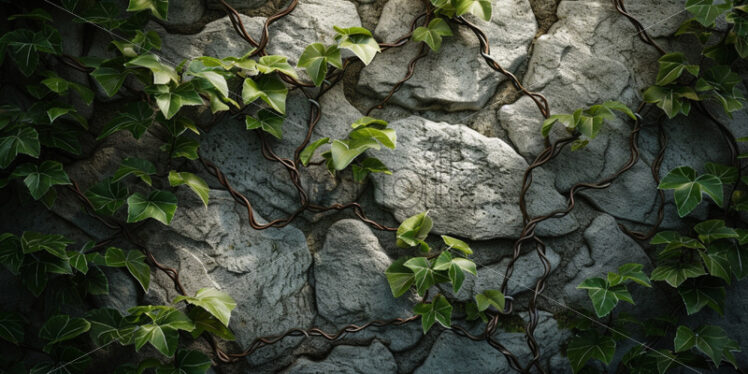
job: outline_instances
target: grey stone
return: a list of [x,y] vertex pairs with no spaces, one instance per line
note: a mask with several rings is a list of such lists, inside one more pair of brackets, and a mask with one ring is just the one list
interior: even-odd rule
[[[480,56],[478,38],[466,27],[453,27],[454,36],[446,37],[440,51],[431,53],[419,61],[414,74],[393,97],[392,102],[415,110],[436,109],[452,111],[480,109],[494,93],[499,83],[507,78],[490,68]],[[493,20],[487,23],[472,17],[467,18],[483,29],[488,38],[491,48],[491,55],[507,70],[515,72],[526,59],[528,49],[538,28],[528,0],[513,0],[505,1],[493,0]],[[413,43],[405,47],[391,49],[376,57],[372,63],[363,70],[358,85],[359,92],[381,98],[388,94],[393,85],[405,76],[408,63],[418,52],[419,46]],[[374,35],[381,41],[391,41],[408,33],[411,22],[421,10],[417,2],[408,0],[390,0],[384,8]]]
[[359,220],[347,219],[337,222],[329,228],[323,248],[314,257],[315,290],[319,314],[332,322],[344,324],[355,322],[365,322],[372,319],[388,319],[409,316],[412,306],[407,297],[397,298],[393,297],[384,273],[392,262],[384,251],[367,225]]
[[[145,243],[159,261],[178,270],[182,282],[189,295],[204,287],[215,287],[228,293],[237,301],[238,307],[233,311],[230,326],[240,344],[245,347],[257,337],[282,333],[288,328],[309,326],[315,315],[311,289],[307,284],[307,273],[312,261],[303,233],[292,226],[255,231],[248,225],[245,210],[237,205],[226,191],[210,190],[210,206],[204,207],[186,191],[179,195],[180,206],[170,226],[166,227],[159,224],[147,225],[142,234],[146,239]],[[168,302],[176,296],[171,280],[158,272],[146,297],[147,302]],[[261,352],[259,356],[271,354],[278,352]],[[258,355],[253,355],[252,360],[258,360]],[[279,310],[283,313],[268,313]]]
[[393,356],[381,342],[374,340],[371,345],[362,347],[342,345],[336,346],[324,360],[320,361],[315,361],[305,358],[298,359],[293,365],[283,372],[289,374],[311,374],[334,373],[355,373],[359,374],[372,373],[397,373],[397,367]]
[[[493,348],[484,341],[473,341],[456,335],[448,330],[440,335],[426,360],[414,373],[418,374],[446,372],[501,373],[501,374],[514,372],[500,352]],[[540,364],[547,368],[553,361],[552,372],[571,372],[568,362],[560,353],[561,347],[570,336],[570,332],[559,328],[557,323],[548,312],[539,311],[539,322],[534,334],[541,348]],[[497,333],[496,339],[503,345],[518,356],[521,362],[527,362],[531,357],[530,353],[525,341],[525,333],[507,332],[502,331]]]
[[586,291],[577,289],[577,285],[587,278],[604,276],[608,272],[615,271],[621,265],[628,263],[642,263],[646,272],[652,270],[651,261],[642,248],[632,239],[620,230],[614,218],[609,215],[603,214],[593,220],[584,233],[584,239],[588,246],[582,246],[576,255],[571,260],[564,271],[570,278],[564,287],[562,294],[567,303],[579,303],[587,300]]
[[[258,211],[269,219],[274,219],[297,210],[299,206],[298,193],[290,181],[286,169],[278,163],[267,160],[262,156],[261,143],[256,132],[246,130],[244,118],[237,120],[229,120],[219,123],[201,139],[201,152],[204,157],[220,166],[234,187],[248,195]],[[301,166],[302,183],[313,203],[323,205],[353,201],[358,195],[363,185],[354,182],[348,173],[339,173],[339,178],[333,178],[322,165],[306,167]],[[338,86],[329,91],[320,101],[323,112],[322,116],[313,133],[312,141],[323,137],[338,138],[345,138],[351,128],[350,124],[362,116],[359,111],[350,105],[345,98],[342,87]],[[277,140],[270,136],[266,136],[273,151],[283,157],[293,157],[294,150],[301,144],[308,130],[308,122],[310,104],[300,92],[295,91],[289,94],[287,101],[287,116],[283,125],[283,140]],[[205,179],[212,183],[214,178],[206,175]]]
[[[226,0],[227,3],[232,7],[237,10],[245,10],[257,8],[267,3],[269,0]],[[204,0],[207,2],[208,8],[212,9],[223,10],[224,8],[222,4],[217,0]]]
[[[162,47],[160,54],[167,62],[175,66],[185,59],[189,60],[201,56],[209,56],[219,58],[243,56],[251,50],[252,46],[235,31],[229,18],[227,16],[208,23],[199,33],[189,35],[169,34],[161,26],[154,22],[149,23],[147,28],[158,32],[162,39]],[[260,33],[264,19],[260,17],[251,17],[239,15],[248,33],[254,37]]]
[[[501,139],[484,137],[466,126],[432,122],[419,117],[410,117],[393,122],[390,126],[397,130],[399,143],[394,151],[378,151],[370,154],[379,158],[393,171],[392,175],[373,175],[376,201],[392,211],[398,221],[426,210],[430,211],[434,221],[434,233],[455,235],[475,240],[518,236],[523,226],[518,204],[522,176],[527,166],[526,161]],[[536,181],[536,189],[530,197],[532,214],[543,214],[565,206],[564,200],[551,185],[552,181],[540,175]],[[550,222],[546,228],[546,234],[562,235],[576,229],[576,222],[572,216]]]
[[202,17],[206,9],[205,4],[205,0],[180,0],[178,1],[170,2],[168,12],[166,23],[170,25],[189,25],[199,21]]

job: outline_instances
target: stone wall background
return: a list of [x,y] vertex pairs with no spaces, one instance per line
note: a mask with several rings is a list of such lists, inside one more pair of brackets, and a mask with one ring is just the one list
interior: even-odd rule
[[[395,173],[375,176],[361,186],[346,172],[334,180],[321,168],[306,168],[302,179],[313,200],[325,204],[358,200],[372,218],[391,226],[427,208],[435,221],[433,242],[443,233],[468,239],[474,250],[479,276],[467,279],[456,299],[470,299],[473,289],[498,288],[522,223],[517,204],[523,170],[542,149],[541,116],[531,99],[520,96],[504,77],[489,69],[478,57],[478,41],[468,30],[460,29],[436,52],[417,63],[416,73],[393,98],[392,104],[371,114],[388,121],[398,134],[398,148],[375,152]],[[256,337],[277,334],[293,327],[320,327],[333,331],[350,323],[409,316],[414,298],[393,299],[383,272],[404,250],[395,247],[394,234],[373,230],[347,212],[317,215],[306,214],[284,229],[252,230],[246,220],[246,212],[197,164],[186,163],[181,169],[197,173],[212,185],[207,209],[191,193],[179,193],[180,206],[170,228],[149,222],[138,232],[157,258],[178,270],[189,293],[210,285],[223,289],[239,302],[230,324],[243,348]],[[546,95],[555,114],[614,99],[635,107],[656,73],[658,53],[637,38],[633,27],[605,0],[494,0],[492,22],[476,21],[489,37],[492,55],[530,89]],[[640,139],[641,160],[609,189],[584,192],[570,216],[545,223],[538,230],[546,240],[552,268],[536,336],[543,349],[542,363],[553,372],[570,372],[563,350],[570,333],[560,328],[556,318],[566,306],[590,308],[585,292],[574,287],[587,277],[607,272],[626,262],[651,263],[648,250],[618,229],[618,223],[643,230],[657,218],[657,191],[649,167],[658,150],[656,127],[645,125]],[[417,323],[402,327],[373,329],[335,341],[293,338],[254,353],[247,361],[220,371],[306,373],[426,373],[443,372],[510,373],[506,360],[487,344],[473,342],[438,327],[423,335]],[[403,35],[423,5],[415,0],[302,0],[295,12],[270,26],[269,54],[289,55],[292,65],[308,43],[333,41],[333,26],[366,26],[383,42]],[[194,112],[192,117],[210,129],[201,138],[202,155],[220,166],[236,188],[251,198],[258,216],[270,220],[295,211],[297,197],[282,168],[263,159],[256,134],[245,130],[241,119],[226,118],[210,126],[207,113]],[[545,214],[566,204],[566,194],[575,182],[598,180],[616,171],[628,158],[629,122],[613,121],[584,151],[565,153],[537,173],[529,198],[530,214]],[[214,0],[171,0],[169,22],[148,25],[163,38],[162,56],[171,61],[203,55],[219,57],[243,55],[249,46],[239,38]],[[313,138],[344,135],[353,121],[385,95],[405,73],[407,62],[419,51],[414,42],[378,55],[369,67],[351,70],[343,81],[322,98],[323,115]],[[65,191],[52,211],[14,198],[4,202],[3,211],[25,211],[22,215],[1,219],[0,228],[5,231],[32,230],[64,233],[81,241],[106,238],[107,230],[81,211]],[[685,164],[702,170],[705,161],[727,162],[729,155],[716,129],[696,115],[664,124],[669,141],[661,173]],[[158,149],[160,133],[153,131],[137,141],[121,131],[88,152],[92,155],[65,167],[74,179],[93,181],[112,173],[125,155],[164,161]],[[686,16],[683,0],[628,0],[627,8],[667,50],[694,51],[670,37]],[[158,272],[146,295],[124,274],[111,272],[111,296],[98,300],[99,304],[124,310],[139,303],[165,303],[176,297],[170,279]],[[731,285],[725,317],[703,310],[700,317],[724,327],[744,347],[748,347],[744,309],[748,296],[743,282]],[[287,157],[303,137],[309,105],[302,94],[290,92],[283,141],[274,141],[273,150]],[[258,35],[265,18],[284,5],[280,0],[232,0],[251,35]],[[517,261],[509,292],[522,302],[543,271],[533,252]],[[57,14],[69,53],[81,55],[83,38],[95,38],[90,55],[106,54],[107,34],[84,35],[84,28]],[[648,314],[668,310],[675,302],[653,292],[633,294]],[[530,355],[521,332],[500,332],[499,340],[526,359]],[[748,135],[748,113],[744,110],[724,120],[737,137]],[[117,105],[99,104],[88,113],[93,127],[104,125]],[[667,194],[665,228],[679,228],[671,195]],[[737,362],[748,366],[748,355],[740,353]],[[692,217],[706,217],[704,207]]]

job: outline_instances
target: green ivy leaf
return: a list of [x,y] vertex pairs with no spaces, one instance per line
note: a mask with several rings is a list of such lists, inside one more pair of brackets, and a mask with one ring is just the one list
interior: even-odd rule
[[338,43],[339,48],[347,49],[351,51],[367,66],[373,59],[377,53],[381,51],[379,45],[372,35],[370,31],[361,27],[341,28],[334,25],[334,29],[336,32],[335,39]]
[[381,129],[371,126],[367,126],[365,127],[358,127],[349,134],[349,138],[355,142],[367,143],[372,139],[378,141],[387,148],[394,149],[396,145],[396,133],[394,129]]
[[456,5],[456,12],[457,16],[461,16],[468,13],[474,14],[485,21],[490,21],[492,14],[492,8],[490,0],[457,0]]
[[97,141],[103,139],[118,131],[125,130],[129,131],[135,139],[139,139],[150,126],[153,122],[154,116],[154,111],[147,103],[141,101],[127,104],[122,111],[118,111],[116,115],[112,120],[108,122],[101,134],[97,137]]
[[433,226],[433,220],[428,215],[428,211],[407,218],[404,222],[402,222],[397,231],[397,246],[403,248],[415,246],[421,241],[423,241],[427,237]]
[[28,163],[18,166],[11,175],[11,178],[15,178],[24,177],[24,183],[28,188],[31,195],[35,200],[41,199],[49,190],[52,186],[59,185],[70,185],[71,183],[63,168],[62,164],[56,161],[47,160],[39,165]]
[[297,66],[305,68],[310,77],[316,86],[321,85],[326,76],[328,68],[328,63],[340,69],[342,68],[342,61],[340,51],[336,44],[326,47],[320,43],[313,43],[305,48],[298,61]]
[[673,82],[681,76],[684,71],[688,71],[692,76],[697,77],[699,72],[699,65],[689,65],[685,56],[679,52],[674,53],[670,53],[663,56],[658,60],[659,64],[659,69],[656,81],[657,86],[664,86]]
[[13,344],[17,345],[24,341],[24,321],[18,314],[14,313],[0,311],[0,338],[1,338]]
[[186,135],[182,135],[173,140],[173,142],[164,144],[160,149],[170,154],[170,158],[178,158],[183,157],[191,160],[195,160],[199,158],[198,152],[199,142]]
[[126,70],[120,70],[115,68],[103,66],[98,66],[94,71],[90,73],[90,76],[96,80],[104,91],[110,97],[114,96],[121,88],[125,80],[130,73]]
[[167,18],[169,0],[129,0],[129,4],[127,10],[129,12],[136,12],[146,10],[150,10],[153,15],[158,18],[162,20],[166,20]]
[[717,17],[718,17],[732,7],[731,1],[722,1],[718,0],[715,4],[715,0],[687,0],[685,7],[690,13],[694,15],[695,19],[704,26],[708,27],[713,25]]
[[442,238],[445,244],[450,248],[456,249],[466,255],[470,255],[474,253],[473,252],[469,245],[463,241],[446,235],[441,235]]
[[544,137],[548,137],[553,126],[556,122],[560,122],[568,129],[572,129],[576,127],[576,120],[574,114],[556,114],[550,116],[543,122],[541,132]]
[[403,265],[407,260],[407,258],[400,258],[389,266],[385,273],[390,288],[394,297],[399,297],[406,293],[414,282],[415,279],[413,271]]
[[108,178],[96,184],[86,191],[85,195],[96,211],[108,215],[113,215],[125,202],[128,196],[129,192],[127,188],[124,184],[118,182],[114,182],[112,178]]
[[189,65],[186,74],[203,79],[209,83],[211,87],[215,89],[221,96],[225,98],[229,97],[228,85],[225,77],[217,72],[215,71],[216,67],[209,67],[199,60],[193,60]]
[[209,200],[209,188],[206,182],[201,178],[194,174],[187,172],[177,172],[173,170],[169,172],[168,179],[171,187],[186,185],[200,197],[206,207],[207,207]]
[[167,191],[159,190],[155,190],[147,196],[136,193],[130,196],[127,201],[128,205],[128,215],[127,222],[132,223],[141,221],[150,218],[156,219],[166,225],[169,225],[174,215],[177,208],[177,199],[173,194]]
[[730,340],[727,336],[725,332],[721,327],[712,325],[705,325],[698,328],[695,332],[689,328],[682,325],[678,327],[674,341],[675,352],[681,352],[692,349],[694,346],[709,357],[714,363],[718,367],[722,360],[724,349],[730,344]]
[[579,372],[586,364],[591,359],[596,359],[607,365],[612,361],[616,346],[615,340],[610,336],[603,336],[593,329],[586,331],[581,335],[570,339],[567,348],[567,356],[575,374]]
[[209,312],[225,325],[228,327],[231,314],[231,312],[237,305],[233,298],[226,293],[213,288],[205,288],[198,290],[194,297],[184,296],[178,296],[172,303],[177,303],[183,301],[202,308]]
[[41,251],[45,251],[50,254],[59,258],[67,260],[68,259],[66,249],[68,245],[72,243],[72,241],[66,240],[64,236],[55,234],[45,234],[27,231],[22,234],[21,241],[21,247],[24,254],[34,253]]
[[412,38],[414,41],[426,43],[433,51],[438,51],[441,46],[443,36],[452,36],[453,34],[448,24],[441,18],[437,17],[430,21],[426,27],[420,26],[413,31]]
[[90,335],[95,344],[100,346],[105,345],[115,340],[124,345],[133,343],[132,342],[136,326],[129,322],[122,316],[118,310],[109,308],[89,310],[85,316],[91,325]]
[[67,254],[71,267],[77,270],[83,274],[87,274],[89,269],[87,260],[85,254],[81,252],[73,251],[68,251]]
[[10,233],[0,234],[0,262],[14,275],[19,275],[22,264],[23,264],[24,256],[19,238]]
[[260,73],[265,74],[269,74],[277,71],[284,74],[294,78],[298,78],[295,70],[287,61],[287,57],[278,55],[268,55],[259,58],[257,62],[256,66]]
[[428,289],[436,283],[435,280],[434,272],[428,259],[424,257],[415,257],[406,261],[403,265],[411,270],[413,274],[417,291],[420,296],[423,296]]
[[283,82],[274,73],[273,75],[264,75],[256,80],[248,78],[244,80],[242,92],[242,100],[245,105],[253,102],[259,98],[263,100],[275,110],[281,114],[285,114],[286,104],[286,98],[288,89]]
[[369,149],[379,149],[379,145],[374,139],[366,138],[367,139],[353,140],[333,140],[331,147],[332,164],[335,170],[343,170],[357,157]]
[[[157,323],[153,323],[139,326],[135,333],[134,340],[136,351],[139,351],[148,342],[161,353],[166,356],[171,357],[175,354],[178,344],[179,336],[178,329],[167,327],[171,325],[168,319],[163,321],[164,325]],[[184,323],[191,322],[185,315],[184,317]],[[193,325],[188,331],[195,329]],[[175,312],[183,315],[182,312],[175,311]]]
[[163,369],[159,369],[155,372],[158,374],[206,374],[212,365],[211,360],[201,352],[189,350],[181,350],[176,353],[176,356],[173,368]]
[[443,295],[437,295],[431,303],[420,303],[415,306],[414,309],[415,314],[421,315],[422,327],[424,334],[432,327],[434,323],[438,321],[443,326],[447,328],[451,328],[451,322],[452,306]]
[[587,289],[595,311],[597,316],[601,318],[607,315],[613,310],[620,300],[634,304],[633,300],[628,290],[625,285],[619,284],[615,286],[611,286],[605,279],[599,278],[588,278],[576,287],[579,289]]
[[139,283],[146,292],[148,291],[150,280],[150,268],[145,261],[145,255],[139,251],[135,250],[130,250],[126,252],[121,249],[114,247],[109,247],[106,252],[105,257],[105,262],[107,266],[114,267],[126,267],[131,274]]
[[482,312],[488,309],[489,305],[495,307],[499,312],[503,312],[505,307],[505,298],[502,292],[498,290],[486,290],[481,293],[475,296],[477,307],[479,312]]
[[722,183],[722,184],[727,185],[737,182],[738,178],[738,172],[737,168],[730,166],[718,164],[717,163],[707,162],[705,165],[705,170],[707,174],[710,174],[718,177]]
[[188,106],[203,105],[204,103],[191,81],[181,84],[173,89],[171,87],[164,85],[158,85],[153,92],[157,105],[166,119],[171,119],[184,106]]
[[680,254],[679,248],[702,249],[707,249],[704,245],[696,239],[680,235],[678,232],[672,231],[665,231],[657,233],[651,240],[649,244],[657,245],[666,244],[666,247],[659,254],[660,257],[668,257],[673,254],[678,255]]
[[742,109],[745,98],[740,90],[737,86],[741,81],[740,76],[731,70],[729,66],[719,65],[711,68],[697,81],[695,87],[697,91],[705,91],[712,90],[710,96],[716,99],[721,103],[725,112],[729,114],[732,112]]
[[722,206],[723,200],[723,191],[722,184],[719,178],[713,175],[705,174],[697,177],[694,169],[684,166],[672,170],[663,178],[658,188],[665,190],[673,189],[676,206],[680,217],[684,217],[696,208],[702,202],[702,193],[705,193],[711,197],[718,206]]
[[305,147],[300,154],[300,160],[304,166],[308,165],[317,148],[324,144],[328,144],[331,140],[327,137],[321,138]]
[[11,134],[0,138],[0,168],[4,169],[7,168],[19,153],[26,154],[32,157],[39,158],[40,148],[39,136],[36,130],[30,127],[20,127]]
[[56,315],[49,318],[44,324],[39,331],[39,338],[48,342],[47,343],[44,348],[44,352],[50,352],[53,345],[63,341],[72,339],[88,331],[91,326],[89,322],[82,318],[71,318],[67,315]]
[[673,287],[678,288],[687,278],[694,278],[706,274],[702,264],[696,261],[684,262],[666,263],[658,266],[651,272],[650,279],[654,281],[665,281]]
[[35,297],[39,297],[46,287],[48,281],[48,277],[45,264],[38,261],[34,261],[23,265],[21,272],[22,282]]
[[701,222],[695,225],[693,228],[698,234],[699,240],[707,244],[720,239],[730,239],[739,237],[737,233],[734,229],[725,226],[725,222],[722,220],[715,219]]
[[688,315],[692,315],[700,311],[703,307],[707,306],[716,311],[721,315],[723,314],[726,293],[723,284],[718,280],[714,278],[704,277],[694,279],[690,279],[677,288],[686,308]]
[[260,128],[264,131],[272,135],[278,139],[282,139],[282,125],[284,121],[284,117],[281,116],[270,110],[265,109],[261,109],[257,114],[258,119],[250,116],[245,116],[246,129],[251,130]]
[[688,115],[691,108],[690,100],[698,101],[700,98],[696,92],[690,87],[672,86],[665,87],[655,86],[651,86],[643,93],[643,101],[655,104],[665,112],[670,120],[680,114]]
[[[109,283],[105,273],[97,266],[90,266],[89,271],[86,277],[85,281],[86,293],[93,295],[105,295],[109,294]],[[89,263],[95,263],[90,260],[87,253],[87,259]],[[96,253],[99,257],[103,258],[104,257]]]
[[627,281],[632,281],[646,287],[651,287],[649,279],[642,270],[644,265],[636,263],[630,263],[619,266],[617,273],[608,272],[607,281],[610,286],[615,286],[623,283]]
[[134,175],[150,186],[152,183],[151,175],[156,173],[156,168],[150,161],[138,158],[126,157],[123,161],[111,180],[113,182],[118,182],[130,175]]
[[229,329],[209,312],[202,308],[191,308],[188,313],[189,318],[194,322],[195,328],[191,333],[193,340],[197,338],[204,332],[208,332],[222,339],[230,341],[235,340],[235,337]]
[[684,22],[678,29],[675,34],[677,36],[683,35],[690,34],[694,35],[699,41],[702,45],[706,43],[709,39],[712,34],[707,27],[700,24],[697,20],[692,18]]

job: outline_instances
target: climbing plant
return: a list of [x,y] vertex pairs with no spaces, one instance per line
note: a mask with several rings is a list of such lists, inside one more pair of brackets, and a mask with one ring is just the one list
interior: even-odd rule
[[[685,8],[694,16],[679,28],[677,35],[689,35],[702,43],[702,56],[710,61],[691,63],[683,52],[665,53],[624,9],[622,0],[613,0],[617,10],[633,22],[644,40],[662,52],[655,84],[642,92],[643,102],[636,113],[619,101],[607,101],[565,114],[551,114],[546,97],[530,91],[490,56],[487,37],[466,15],[489,21],[492,17],[491,0],[429,0],[407,34],[391,43],[377,41],[370,31],[361,27],[335,27],[333,44],[312,43],[305,48],[294,68],[286,56],[267,54],[269,24],[293,12],[297,0],[266,20],[259,43],[248,34],[237,11],[221,1],[238,34],[248,43],[244,56],[195,56],[183,61],[170,61],[160,55],[162,41],[157,32],[143,30],[151,17],[168,20],[169,0],[102,1],[52,0],[37,4],[1,1],[11,13],[0,37],[0,62],[5,70],[18,73],[0,107],[0,188],[21,190],[27,197],[52,209],[61,190],[72,194],[85,212],[112,230],[112,236],[97,242],[78,243],[60,234],[28,231],[0,234],[0,261],[34,301],[30,315],[13,305],[0,306],[0,338],[14,347],[12,352],[0,358],[0,369],[12,373],[86,373],[91,361],[87,351],[117,344],[139,351],[147,345],[160,355],[119,366],[118,373],[205,373],[214,362],[230,363],[250,355],[260,347],[298,334],[335,339],[349,330],[329,335],[318,329],[293,329],[271,339],[260,337],[244,351],[231,354],[215,342],[235,340],[229,326],[237,302],[221,290],[206,287],[189,294],[179,279],[179,271],[162,264],[138,237],[137,230],[145,221],[170,225],[180,205],[175,190],[187,188],[207,207],[210,202],[208,183],[193,171],[198,162],[241,204],[248,208],[250,226],[258,230],[287,225],[303,211],[352,210],[360,219],[378,229],[395,232],[397,244],[409,254],[393,262],[385,274],[394,297],[417,294],[412,317],[370,322],[354,331],[371,326],[400,325],[420,319],[424,334],[438,324],[472,340],[484,340],[504,355],[513,369],[525,372],[538,365],[539,347],[534,336],[538,310],[537,301],[550,271],[544,245],[534,232],[537,223],[568,214],[574,207],[574,194],[585,188],[605,188],[635,164],[638,154],[613,176],[594,185],[580,184],[571,189],[568,209],[538,217],[528,216],[525,198],[534,169],[548,162],[567,144],[573,150],[582,149],[604,129],[604,123],[620,116],[634,122],[633,148],[642,122],[641,108],[654,103],[669,119],[701,110],[727,134],[702,102],[715,100],[728,115],[744,107],[739,76],[731,68],[748,54],[748,5],[743,1],[686,0]],[[546,120],[539,126],[549,145],[527,169],[519,202],[525,224],[500,289],[475,290],[468,303],[454,299],[467,277],[478,275],[468,243],[443,234],[438,245],[428,239],[434,222],[426,211],[406,219],[395,229],[368,219],[358,202],[320,206],[311,201],[301,183],[300,169],[325,164],[332,179],[349,170],[355,182],[364,183],[370,173],[391,173],[387,166],[372,154],[396,147],[397,135],[387,122],[367,115],[353,122],[346,139],[311,138],[323,110],[318,100],[341,79],[352,64],[369,65],[381,51],[405,45],[410,40],[421,44],[421,52],[409,62],[408,73],[376,107],[382,107],[412,74],[417,60],[437,52],[456,27],[467,27],[480,41],[479,57],[535,102]],[[661,190],[672,190],[678,214],[685,218],[703,203],[705,193],[716,208],[687,232],[666,231],[630,234],[660,247],[652,270],[645,264],[630,263],[580,283],[592,302],[594,314],[568,323],[575,334],[565,349],[574,372],[590,370],[590,359],[611,363],[624,329],[640,328],[644,338],[672,337],[672,346],[637,345],[623,355],[620,363],[632,372],[665,372],[680,363],[696,366],[736,364],[733,353],[740,349],[721,327],[679,320],[680,316],[656,316],[650,322],[623,312],[614,312],[620,301],[635,304],[632,289],[675,291],[689,316],[707,307],[723,314],[727,284],[745,277],[744,255],[748,254],[748,230],[738,214],[748,210],[748,180],[743,175],[736,144],[745,139],[729,139],[734,165],[707,164],[702,173],[687,165],[676,168],[657,181]],[[285,168],[299,193],[299,213],[265,223],[254,220],[250,200],[233,188],[218,166],[200,156],[200,137],[205,131],[186,114],[189,107],[203,107],[217,117],[226,112],[244,120],[245,129],[256,132],[265,158]],[[507,294],[507,284],[523,245],[533,246],[544,270],[527,305],[528,321],[523,327],[533,357],[525,366],[494,337],[497,326],[513,312],[514,297]],[[103,170],[101,180],[77,180],[66,166],[94,145],[123,130],[138,141],[149,131],[159,134],[163,165],[127,154],[114,170]],[[145,293],[150,289],[153,268],[169,277],[179,295],[166,305],[139,305],[128,309],[90,308],[90,297],[109,294],[108,273],[117,269],[127,272]],[[67,54],[50,9],[75,15],[73,21],[93,25],[123,38],[113,41],[106,56],[72,56]],[[282,141],[289,87],[301,90],[311,103],[307,135],[289,159],[274,154],[269,136]],[[72,99],[87,104],[115,99],[118,108],[101,130],[95,132]],[[457,314],[486,323],[483,335],[474,335],[453,321]],[[212,356],[186,348],[191,340],[206,339],[213,348]],[[62,77],[62,66],[85,74],[87,83]],[[550,143],[554,124],[563,124],[569,136]],[[719,30],[714,23],[723,16],[728,28]]]

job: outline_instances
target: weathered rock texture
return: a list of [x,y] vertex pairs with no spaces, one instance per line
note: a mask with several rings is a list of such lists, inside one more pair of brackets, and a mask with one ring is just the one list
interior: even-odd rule
[[[414,76],[404,83],[382,115],[397,132],[397,148],[367,152],[387,164],[393,175],[375,174],[363,184],[355,183],[348,171],[331,176],[322,164],[301,169],[301,181],[312,203],[325,206],[359,200],[369,215],[390,226],[426,209],[434,220],[433,235],[426,240],[435,246],[443,233],[468,240],[474,250],[479,276],[468,275],[458,294],[445,287],[431,289],[457,301],[471,301],[476,292],[501,286],[513,248],[524,227],[519,201],[524,171],[546,145],[540,131],[542,117],[533,101],[512,91],[505,77],[489,68],[480,57],[478,39],[467,28],[451,25],[454,36],[446,37],[440,52],[431,52],[417,63]],[[394,233],[376,231],[349,212],[306,213],[285,228],[256,231],[249,226],[246,211],[197,163],[173,161],[170,167],[194,171],[210,183],[210,204],[205,208],[191,192],[178,188],[179,208],[170,227],[149,221],[136,232],[159,261],[178,270],[189,294],[203,287],[216,287],[229,293],[238,303],[229,325],[243,348],[258,337],[278,334],[288,329],[319,326],[330,333],[351,324],[410,316],[418,298],[412,293],[395,300],[383,273],[396,258],[417,253],[395,247]],[[641,89],[653,83],[659,52],[641,42],[628,20],[616,13],[609,0],[494,0],[491,22],[466,17],[485,31],[493,58],[529,88],[546,96],[555,115],[615,98],[634,108],[641,101]],[[643,112],[646,124],[639,134],[640,160],[607,189],[585,191],[576,197],[577,208],[569,215],[539,224],[536,232],[546,241],[551,283],[545,289],[535,336],[541,346],[540,364],[550,373],[571,372],[564,351],[570,332],[560,328],[556,313],[572,308],[590,308],[586,292],[575,287],[587,277],[602,276],[625,263],[640,262],[650,272],[652,265],[646,243],[634,241],[617,227],[619,222],[638,228],[655,222],[659,204],[651,167],[659,150],[657,110]],[[401,327],[372,328],[329,342],[319,338],[293,338],[255,352],[244,362],[254,372],[315,373],[510,373],[506,360],[485,342],[475,342],[438,327],[425,336],[418,321]],[[207,124],[201,137],[201,156],[219,165],[235,188],[248,196],[259,221],[284,217],[300,208],[298,195],[284,167],[263,157],[258,132],[245,130],[244,114],[253,114],[264,105],[258,100],[238,116],[227,115],[214,123],[195,113],[195,120]],[[267,53],[285,55],[294,65],[308,43],[334,43],[334,27],[372,25],[377,41],[393,41],[409,32],[413,18],[425,10],[421,0],[300,0],[294,12],[270,25]],[[616,172],[630,157],[631,122],[622,118],[607,122],[599,136],[582,151],[563,150],[555,161],[535,170],[526,202],[529,218],[565,209],[574,184],[601,181]],[[162,59],[175,65],[198,56],[241,56],[251,50],[214,0],[172,0],[169,20],[147,26],[162,35]],[[342,81],[319,99],[322,115],[310,139],[347,137],[351,123],[364,115],[359,94],[380,101],[403,76],[421,45],[413,42],[378,55],[369,66],[351,65]],[[1,210],[9,213],[0,220],[2,231],[60,232],[78,241],[107,238],[112,231],[84,212],[69,190],[62,190],[53,210],[3,194]],[[84,151],[94,155],[67,163],[65,170],[87,190],[91,182],[111,175],[126,155],[154,161],[161,176],[169,171],[160,132],[152,129],[138,141],[123,131]],[[729,152],[708,119],[698,114],[661,123],[669,143],[659,175],[686,164],[702,171],[705,161],[728,163]],[[176,295],[171,279],[156,271],[150,289],[145,295],[125,272],[108,272],[112,292],[94,302],[123,311],[139,303],[169,303]],[[626,7],[664,47],[678,46],[671,36],[686,17],[683,0],[626,0]],[[314,88],[289,92],[282,141],[267,136],[270,150],[283,157],[291,157],[307,133]],[[531,243],[524,244],[506,292],[516,300],[519,319],[529,317],[523,308],[544,271]],[[707,312],[700,318],[726,327],[741,344],[748,344],[745,316],[745,284],[733,283],[724,318]],[[239,10],[247,31],[259,41],[266,14],[287,5],[283,0],[226,0]],[[497,332],[497,338],[525,362],[531,355],[518,325]],[[118,108],[99,90],[95,110],[83,113],[99,129]],[[63,31],[67,54],[83,54],[83,27],[71,23]],[[652,292],[633,292],[638,304],[667,313],[674,307]],[[17,300],[30,306],[6,272],[0,272],[0,282],[11,285],[0,292],[1,305]],[[736,136],[748,136],[748,113],[744,110],[723,121]],[[95,34],[89,55],[114,57],[107,34]],[[683,228],[676,216],[671,192],[666,193],[664,228]],[[483,326],[460,320],[471,331],[479,334]],[[83,74],[70,73],[70,79],[87,84]],[[691,217],[706,218],[707,208],[699,208]],[[240,100],[240,87],[232,85],[232,98]],[[550,140],[564,136],[559,124]],[[740,365],[748,365],[744,354],[736,356]]]

